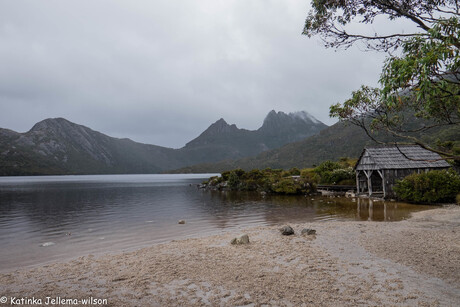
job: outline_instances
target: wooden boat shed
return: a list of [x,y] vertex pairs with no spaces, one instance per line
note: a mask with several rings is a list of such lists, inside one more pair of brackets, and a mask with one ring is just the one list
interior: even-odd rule
[[370,147],[364,149],[355,167],[357,190],[358,195],[367,195],[376,197],[391,198],[396,197],[393,188],[396,182],[413,173],[419,173],[437,169],[446,169],[451,166],[436,153],[425,149],[417,145],[400,145],[402,146]]

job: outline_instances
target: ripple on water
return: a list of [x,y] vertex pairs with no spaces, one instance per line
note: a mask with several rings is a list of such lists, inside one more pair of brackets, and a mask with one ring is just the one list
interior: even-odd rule
[[53,242],[46,242],[39,245],[42,247],[47,247],[55,245],[55,243]]

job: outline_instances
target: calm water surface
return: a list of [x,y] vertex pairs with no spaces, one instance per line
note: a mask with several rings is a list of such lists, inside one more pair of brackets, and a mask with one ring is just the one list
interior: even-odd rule
[[[109,175],[75,176],[11,177],[0,177],[0,271],[88,254],[126,250],[171,240],[213,233],[250,226],[329,220],[354,220],[397,221],[408,217],[411,212],[433,208],[393,202],[378,202],[360,199],[331,198],[321,197],[270,196],[263,198],[258,194],[205,191],[197,189],[196,185],[213,174],[187,175]],[[176,224],[179,219],[187,220],[185,225]]]

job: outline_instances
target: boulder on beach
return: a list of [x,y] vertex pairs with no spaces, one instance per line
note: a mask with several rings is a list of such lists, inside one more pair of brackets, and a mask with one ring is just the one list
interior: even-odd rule
[[231,244],[236,245],[245,244],[249,244],[249,236],[246,234],[243,235],[239,237],[231,239]]
[[284,235],[288,236],[290,235],[294,235],[294,231],[292,227],[287,225],[285,226],[283,226],[280,230],[281,234]]

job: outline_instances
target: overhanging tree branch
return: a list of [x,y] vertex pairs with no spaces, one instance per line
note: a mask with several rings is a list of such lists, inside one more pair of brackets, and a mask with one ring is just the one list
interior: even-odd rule
[[[423,141],[416,135],[445,127],[460,127],[460,38],[459,1],[453,0],[312,0],[312,9],[306,19],[303,34],[310,36],[319,35],[328,47],[338,48],[343,47],[347,48],[358,42],[365,43],[365,51],[372,50],[383,51],[389,53],[380,78],[381,89],[372,89],[364,86],[359,90],[352,93],[352,97],[343,103],[331,106],[330,115],[360,126],[372,140],[378,143],[386,143],[374,136],[370,129],[384,131],[395,138],[406,140],[443,155],[444,158],[460,159],[458,154],[437,149]],[[401,31],[383,34],[375,31],[374,35],[363,33],[349,33],[346,26],[353,22],[372,25],[378,16],[386,16],[390,22],[399,19],[410,20],[421,32],[405,33]],[[418,124],[406,125],[405,111]],[[397,55],[393,54],[396,49],[402,50]],[[454,140],[456,145],[460,147],[460,140]]]

